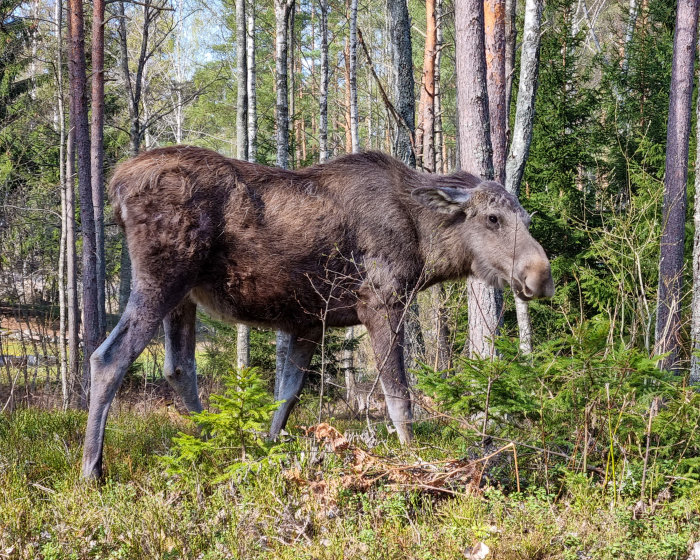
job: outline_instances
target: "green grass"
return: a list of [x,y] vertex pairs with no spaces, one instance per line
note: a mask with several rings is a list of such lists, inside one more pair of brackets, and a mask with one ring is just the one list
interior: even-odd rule
[[[167,453],[172,438],[186,423],[163,414],[117,416],[110,419],[105,448],[106,480],[101,486],[78,479],[85,414],[77,411],[53,412],[28,409],[0,417],[0,558],[130,558],[353,559],[461,559],[476,542],[484,542],[492,549],[491,559],[686,559],[690,544],[700,539],[700,488],[691,488],[658,504],[654,511],[634,519],[632,502],[618,501],[616,506],[599,483],[578,475],[563,477],[554,496],[534,487],[521,494],[491,488],[479,493],[447,498],[412,491],[396,491],[379,483],[365,492],[342,490],[318,497],[306,487],[288,479],[282,471],[295,467],[307,479],[334,481],[351,471],[339,457],[317,458],[309,441],[302,438],[286,443],[286,461],[225,484],[184,482],[167,474],[157,456]],[[457,449],[458,441],[436,424],[424,423],[416,430],[418,438],[412,449],[398,450],[391,436],[382,440],[376,451],[386,455],[402,455],[407,461],[440,456],[438,449]],[[305,423],[313,417],[308,407],[291,424]],[[363,425],[345,422],[344,428],[361,430]]]

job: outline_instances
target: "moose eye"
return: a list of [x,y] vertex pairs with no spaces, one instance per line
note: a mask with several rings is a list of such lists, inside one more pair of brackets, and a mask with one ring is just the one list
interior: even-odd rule
[[493,224],[497,224],[498,222],[498,217],[495,215],[489,215],[488,218],[489,222]]

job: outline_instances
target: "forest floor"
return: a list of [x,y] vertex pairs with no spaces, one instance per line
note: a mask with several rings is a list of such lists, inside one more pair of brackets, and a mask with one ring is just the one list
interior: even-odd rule
[[[512,465],[513,454],[508,449],[492,451],[469,448],[454,430],[435,420],[417,423],[415,443],[403,449],[381,424],[368,433],[366,422],[330,419],[347,437],[347,441],[328,428],[312,437],[298,426],[315,424],[317,397],[301,404],[290,423],[292,435],[283,444],[279,461],[251,466],[226,482],[179,478],[168,473],[162,458],[172,447],[172,438],[180,432],[195,433],[192,422],[167,405],[148,412],[117,406],[108,425],[105,448],[106,475],[103,484],[87,483],[78,478],[86,413],[28,408],[0,415],[0,558],[58,558],[345,559],[677,559],[686,560],[694,543],[700,540],[700,487],[677,495],[661,494],[644,509],[622,491],[614,492],[599,479],[562,471],[548,486],[527,485],[518,492],[509,468],[498,471],[499,463]],[[489,462],[496,470],[483,468]]]

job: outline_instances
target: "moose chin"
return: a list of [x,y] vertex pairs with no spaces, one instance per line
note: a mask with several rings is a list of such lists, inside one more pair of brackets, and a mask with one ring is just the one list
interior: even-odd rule
[[220,319],[281,330],[290,341],[279,383],[279,398],[284,401],[274,415],[270,432],[273,437],[283,428],[302,389],[309,365],[324,328],[363,324],[369,333],[389,414],[402,443],[411,440],[411,404],[403,358],[403,319],[407,305],[417,292],[439,282],[475,276],[499,288],[510,286],[523,300],[552,296],[554,289],[549,262],[540,244],[528,233],[530,216],[501,185],[461,171],[447,176],[421,173],[378,151],[350,155],[294,172],[231,159],[201,148],[178,146],[149,151],[119,165],[108,187],[116,219],[124,231],[132,261],[133,286],[128,304],[117,326],[91,357],[92,386],[82,471],[84,477],[101,477],[104,433],[109,407],[130,364],[138,357],[163,321],[165,333],[165,376],[190,411],[200,411],[195,362],[195,306]]

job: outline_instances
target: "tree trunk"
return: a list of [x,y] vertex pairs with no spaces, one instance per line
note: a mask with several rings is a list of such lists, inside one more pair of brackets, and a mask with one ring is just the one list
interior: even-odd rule
[[516,105],[516,113],[511,144],[506,164],[506,189],[515,196],[519,195],[520,186],[531,143],[535,110],[535,102],[538,78],[542,11],[544,0],[526,0],[519,84]]
[[79,342],[80,317],[77,281],[77,262],[75,232],[75,154],[74,131],[71,127],[67,136],[65,183],[64,187],[66,198],[66,265],[67,289],[66,294],[68,330],[68,362],[69,366],[68,379],[68,406],[79,379],[79,359],[80,355]]
[[350,116],[351,146],[352,152],[355,153],[359,151],[359,131],[358,108],[357,81],[357,22],[358,0],[350,0],[350,20],[349,24],[350,30],[350,40],[349,49],[350,53],[349,68],[350,92]]
[[512,86],[515,69],[516,55],[516,40],[517,36],[516,17],[516,10],[517,0],[505,0],[505,67],[506,89],[505,111],[506,109],[507,143],[511,139],[510,116],[511,103],[512,99]]
[[680,368],[681,334],[681,308],[685,220],[687,200],[686,186],[695,54],[699,0],[679,0],[676,17],[670,93],[665,172],[661,245],[655,354],[669,353],[659,364],[662,369],[676,371]]
[[248,139],[247,137],[248,125],[247,72],[246,24],[246,0],[236,0],[236,41],[237,73],[236,139],[237,151],[237,158],[241,160],[247,160]]
[[[457,0],[455,7],[456,44],[457,102],[460,160],[462,169],[472,172],[486,179],[493,179],[493,165],[490,132],[489,104],[487,89],[484,32],[484,16],[483,5],[480,0]],[[476,278],[472,277],[467,280],[469,319],[469,355],[485,358],[494,356],[493,340],[498,326],[498,302],[495,290]]]
[[59,133],[59,172],[61,207],[61,235],[60,239],[58,273],[59,311],[59,362],[62,393],[62,408],[66,411],[70,402],[71,389],[68,366],[67,339],[67,310],[66,268],[68,232],[69,221],[67,216],[68,208],[67,204],[66,151],[66,140],[63,71],[63,0],[56,0],[54,7],[54,16],[56,27],[57,108]]
[[[292,8],[295,0],[274,0],[276,24],[276,138],[277,166],[285,169],[289,167],[289,104],[287,73],[287,56],[289,21]],[[276,376],[275,397],[279,396],[277,383],[282,379],[282,371],[290,341],[290,335],[278,330],[276,337]]]
[[443,132],[442,103],[442,95],[441,72],[442,49],[444,44],[443,33],[443,0],[437,0],[435,9],[436,29],[435,82],[434,105],[435,129],[435,167],[437,173],[446,174],[448,171],[445,150],[445,145]]
[[254,1],[248,6],[247,19],[247,39],[246,43],[247,55],[247,78],[246,82],[247,86],[248,106],[247,116],[248,118],[248,160],[252,162],[256,162],[257,152],[257,108],[256,85],[255,35],[255,10]]
[[[246,0],[236,0],[236,27],[237,87],[236,127],[237,158],[241,160],[247,160],[249,143],[248,132],[250,123],[248,101],[248,70],[247,65],[249,53],[247,47],[247,33]],[[248,367],[250,362],[250,331],[248,326],[244,324],[237,324],[237,357],[236,364],[238,368]]]
[[70,103],[71,125],[75,132],[75,143],[77,155],[81,221],[83,248],[83,328],[84,356],[81,406],[87,406],[90,377],[89,357],[97,346],[99,336],[96,271],[96,241],[91,179],[90,146],[90,133],[88,124],[87,95],[87,79],[86,75],[83,8],[81,0],[69,0],[69,12],[70,16],[69,37],[70,50],[69,61],[70,85]]
[[415,86],[413,73],[412,52],[410,29],[410,20],[406,0],[387,0],[388,14],[393,65],[395,76],[394,86],[395,94],[395,108],[401,121],[398,125],[393,150],[395,156],[411,167],[415,167],[416,157],[414,150],[415,120],[415,105],[414,90]]
[[426,0],[426,33],[424,55],[422,83],[419,106],[419,112],[421,125],[416,134],[416,146],[423,170],[435,172],[435,156],[434,145],[435,123],[436,52],[437,44],[436,0]]
[[[691,334],[691,356],[689,384],[695,386],[700,385],[700,158],[696,153],[695,168],[695,190],[694,213],[694,236],[692,264],[693,268],[693,277]],[[696,126],[696,145],[700,147],[700,126]],[[696,116],[700,119],[700,96],[696,102]],[[699,119],[695,121],[700,123]]]
[[105,0],[93,0],[92,40],[91,144],[91,167],[92,197],[94,214],[96,251],[96,282],[97,288],[98,340],[104,339],[106,330],[105,284],[106,278],[104,217],[104,146],[103,142],[104,122],[104,36]]
[[[526,0],[518,95],[516,103],[516,111],[511,144],[506,164],[505,188],[513,195],[519,196],[520,186],[532,139],[539,66],[539,56],[543,0]],[[524,355],[532,352],[532,331],[527,303],[516,296],[515,301],[520,341],[519,346]],[[510,86],[506,86],[507,95]],[[512,29],[514,43],[514,26]]]
[[506,102],[506,47],[505,24],[505,0],[484,0],[484,21],[487,85],[489,105],[490,135],[493,152],[492,159],[494,181],[505,184],[505,164],[507,152],[507,143],[506,132],[508,116]]
[[324,163],[328,158],[328,58],[328,0],[320,0],[321,22],[321,61],[320,94],[319,141],[319,162]]
[[287,72],[287,62],[289,18],[294,0],[275,0],[276,32],[276,139],[277,165],[285,169],[289,167],[289,102]]

